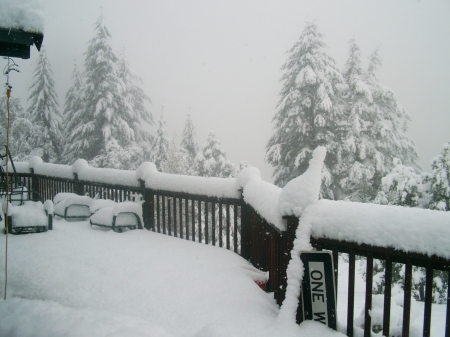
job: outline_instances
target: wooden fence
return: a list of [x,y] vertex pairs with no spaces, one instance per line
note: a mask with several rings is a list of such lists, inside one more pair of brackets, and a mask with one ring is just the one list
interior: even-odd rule
[[[157,190],[147,188],[142,180],[138,186],[126,186],[118,184],[109,184],[79,180],[75,173],[73,179],[58,178],[35,174],[32,169],[30,173],[17,173],[14,177],[26,186],[34,198],[42,201],[53,198],[58,192],[69,192],[117,201],[134,200],[140,194],[143,198],[143,215],[144,227],[148,230],[184,239],[222,247],[233,251],[239,254],[261,270],[268,271],[270,276],[265,291],[273,292],[277,303],[281,305],[285,297],[285,291],[287,282],[286,271],[294,241],[299,219],[294,217],[286,217],[287,231],[281,231],[261,217],[256,211],[241,198],[223,198]],[[371,336],[372,280],[374,259],[384,260],[386,265],[385,278],[383,335],[388,335],[390,327],[390,306],[392,271],[392,264],[397,262],[405,264],[404,286],[405,290],[402,337],[408,337],[410,328],[412,273],[412,266],[418,266],[426,269],[425,307],[423,321],[423,336],[430,336],[433,270],[442,270],[450,274],[450,260],[360,244],[311,237],[313,247],[332,251],[335,265],[336,285],[338,284],[338,256],[342,253],[349,253],[349,271],[347,323],[346,333],[349,337],[354,335],[355,256],[367,257],[364,336]],[[447,297],[446,329],[445,336],[450,337],[450,301]],[[302,322],[301,303],[297,315],[297,321]]]

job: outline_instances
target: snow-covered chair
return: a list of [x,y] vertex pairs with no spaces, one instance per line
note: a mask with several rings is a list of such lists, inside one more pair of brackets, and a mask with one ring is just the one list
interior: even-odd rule
[[109,206],[97,209],[95,213],[91,216],[90,221],[91,226],[96,226],[110,228],[114,231],[121,232],[126,228],[131,229],[142,229],[142,207],[141,203],[127,201],[127,202],[118,203],[113,206]]
[[90,207],[93,201],[90,197],[84,196],[80,196],[76,194],[72,193],[59,193],[53,198],[54,204],[54,212],[57,217],[63,218],[67,221],[80,221],[87,220],[91,216]]
[[[10,189],[8,192],[9,201],[10,201],[12,205],[16,205],[17,206],[22,205],[27,201],[29,200],[28,195],[29,197],[28,189],[24,186],[18,186]],[[5,200],[6,194],[4,189],[0,187],[0,198],[4,204]]]
[[98,211],[99,209],[107,207],[113,207],[117,205],[118,203],[112,200],[108,199],[94,199],[91,204],[90,207],[90,211],[91,215],[92,215]]
[[6,202],[2,206],[3,213],[8,217],[8,233],[17,234],[34,233],[45,232],[53,229],[53,204],[51,200],[47,200],[43,205],[41,201],[24,201],[24,204],[19,206],[9,203],[6,215]]

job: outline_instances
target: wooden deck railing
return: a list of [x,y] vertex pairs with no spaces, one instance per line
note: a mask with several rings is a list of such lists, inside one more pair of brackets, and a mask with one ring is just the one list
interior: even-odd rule
[[[366,281],[364,315],[364,337],[371,336],[372,325],[370,311],[372,307],[374,264],[374,259],[385,261],[384,286],[384,298],[382,332],[382,336],[390,336],[391,293],[393,272],[393,263],[399,263],[404,264],[404,293],[402,327],[402,337],[410,337],[410,330],[413,266],[425,268],[426,272],[423,326],[423,336],[429,337],[431,333],[431,314],[433,299],[432,287],[434,275],[433,270],[445,271],[450,282],[450,261],[439,257],[401,251],[390,248],[377,247],[351,242],[311,237],[311,245],[319,250],[323,249],[332,251],[334,258],[336,282],[338,282],[338,267],[337,258],[339,253],[347,253],[349,262],[347,316],[347,336],[354,336],[354,326],[355,264],[356,256],[367,258],[366,271]],[[449,318],[450,308],[449,292],[447,288],[447,316],[445,337],[450,336]]]
[[[75,173],[73,179],[52,177],[36,174],[31,169],[31,173],[17,173],[15,177],[21,180],[26,187],[42,200],[52,199],[58,192],[69,192],[116,201],[135,200],[138,195],[143,196],[143,213],[144,227],[149,230],[183,239],[226,248],[239,254],[261,270],[269,272],[269,280],[266,286],[266,291],[273,292],[278,305],[284,301],[287,281],[286,273],[299,219],[294,217],[286,217],[287,228],[284,232],[269,223],[241,198],[222,198],[184,193],[156,190],[146,187],[143,181],[135,186],[126,186],[118,184],[109,184],[79,180]],[[430,336],[432,292],[433,270],[441,270],[450,273],[450,260],[360,244],[311,237],[311,244],[317,249],[325,249],[333,252],[336,276],[336,286],[338,282],[338,256],[342,253],[349,254],[347,327],[346,332],[348,336],[354,336],[355,256],[362,256],[367,258],[364,336],[371,336],[372,280],[374,259],[385,260],[386,267],[385,278],[383,334],[387,336],[390,328],[390,295],[393,263],[405,263],[404,286],[405,290],[402,337],[408,337],[410,326],[412,276],[412,266],[426,267],[425,308],[423,322],[423,336]],[[447,296],[446,330],[445,336],[450,337],[450,301]],[[301,321],[301,304],[296,318]]]

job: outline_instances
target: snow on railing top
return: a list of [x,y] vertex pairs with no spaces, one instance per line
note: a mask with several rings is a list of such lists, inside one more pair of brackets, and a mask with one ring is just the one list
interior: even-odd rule
[[44,163],[40,157],[35,156],[30,159],[29,164],[29,168],[34,170],[34,173],[47,176],[54,177],[70,179],[73,179],[72,166],[55,164],[49,163]]
[[413,252],[428,255],[436,255],[443,258],[450,259],[450,212],[446,212],[398,206],[370,204],[340,201],[321,200],[305,210],[300,220],[300,228],[310,228],[312,237],[322,237],[344,241],[348,241],[380,247],[389,247],[408,252]]
[[[288,183],[284,189],[262,180],[259,169],[252,167],[247,167],[240,172],[236,178],[223,178],[177,175],[159,172],[154,164],[147,162],[140,165],[136,171],[131,171],[103,168],[96,168],[90,167],[86,160],[79,159],[71,166],[43,163],[39,157],[33,157],[28,164],[28,168],[33,168],[36,174],[69,179],[74,179],[73,173],[77,174],[79,180],[126,186],[140,187],[140,180],[144,181],[146,187],[155,190],[186,193],[196,195],[203,195],[213,197],[239,199],[242,191],[246,202],[250,205],[265,219],[280,230],[286,230],[285,220],[281,219],[285,215],[291,215],[300,216],[304,208],[318,200],[321,180],[321,170],[326,152],[325,147],[318,147],[314,152],[308,170],[301,176]],[[20,167],[25,170],[25,164]]]
[[7,28],[20,29],[27,32],[38,33],[43,33],[44,27],[44,17],[41,2],[36,0],[22,0],[18,1],[2,1],[2,4],[0,12],[0,27]]
[[236,183],[236,178],[224,178],[206,177],[177,175],[158,172],[154,164],[152,163],[143,163],[136,172],[136,177],[141,180],[145,181],[145,186],[152,189],[175,192],[180,192],[192,194],[223,198],[240,198],[239,186]]

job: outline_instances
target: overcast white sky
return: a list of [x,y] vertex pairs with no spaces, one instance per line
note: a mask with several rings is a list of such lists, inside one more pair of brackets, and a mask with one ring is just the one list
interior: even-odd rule
[[[317,0],[313,1],[297,0],[237,0],[217,1],[195,0],[186,1],[170,0],[147,1],[138,0],[43,0],[45,15],[44,42],[53,70],[61,108],[66,93],[71,84],[70,78],[74,59],[81,65],[88,40],[93,36],[93,24],[103,10],[104,20],[112,35],[111,44],[117,53],[124,49],[131,69],[142,78],[143,88],[152,100],[151,112],[157,121],[163,103],[169,133],[177,132],[179,141],[189,107],[196,128],[198,144],[203,144],[209,131],[215,130],[230,160],[236,163],[244,160],[261,169],[264,179],[271,181],[272,167],[264,163],[265,147],[273,131],[271,120],[275,113],[280,87],[281,67],[287,58],[286,51],[297,41],[307,20],[316,19],[328,45],[328,52],[342,69],[347,57],[348,41],[353,38],[361,45],[364,60],[379,45],[383,64],[378,74],[384,84],[393,89],[411,118],[409,135],[417,145],[421,164],[425,171],[430,171],[429,162],[450,138],[450,1],[442,0],[425,1],[405,0]],[[11,75],[14,96],[26,100],[38,52],[33,48],[31,60],[18,60],[22,73]]]

